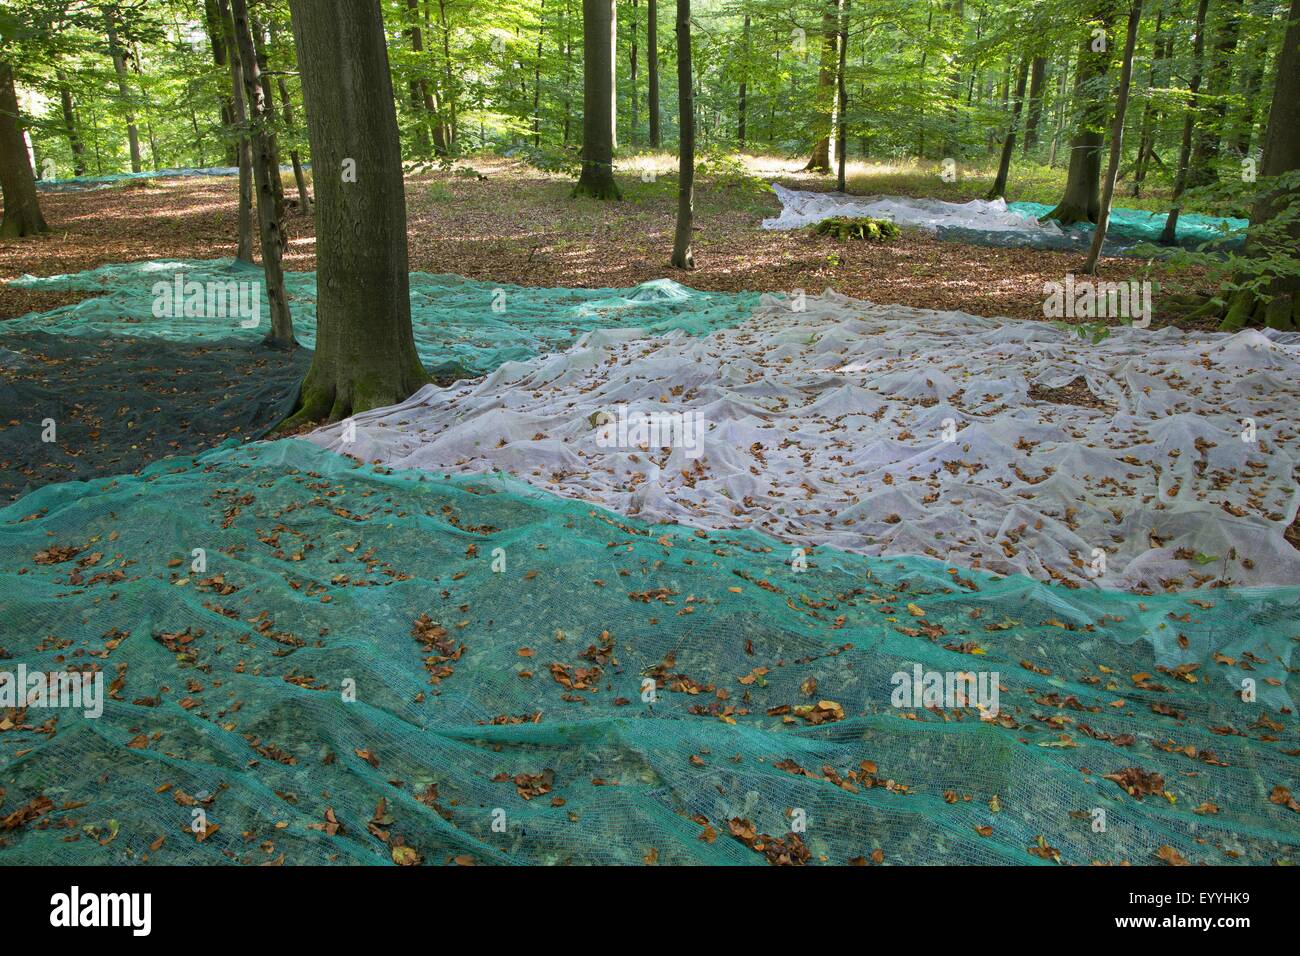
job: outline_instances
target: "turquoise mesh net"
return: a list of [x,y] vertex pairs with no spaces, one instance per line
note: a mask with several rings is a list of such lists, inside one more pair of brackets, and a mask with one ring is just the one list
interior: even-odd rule
[[[627,289],[532,288],[471,280],[452,275],[410,274],[413,329],[418,352],[430,373],[471,377],[491,371],[504,362],[521,360],[566,347],[588,330],[613,327],[644,328],[655,334],[680,329],[695,335],[743,322],[759,299],[759,293],[718,293],[695,291],[665,278]],[[257,328],[243,329],[238,316],[154,316],[157,284],[173,289],[176,276],[195,283],[261,282],[262,269],[230,260],[170,260],[108,265],[76,274],[42,277],[25,276],[12,282],[18,287],[93,293],[86,300],[44,313],[27,315],[4,322],[4,330],[35,330],[72,335],[114,334],[192,342],[236,338],[261,339],[270,325],[265,295],[259,295],[261,318]],[[314,272],[288,272],[285,279],[297,340],[306,348],[314,346],[316,277]]]
[[[758,535],[649,525],[539,492],[503,475],[457,478],[378,470],[293,439],[156,463],[137,476],[44,486],[0,512],[0,670],[102,670],[109,697],[98,719],[70,709],[0,709],[0,863],[566,863],[1145,863],[1174,854],[1195,863],[1296,863],[1300,816],[1288,795],[1297,790],[1296,676],[1288,665],[1300,628],[1296,589],[1139,596],[995,578],[922,559],[874,560],[817,548],[802,566],[789,547]],[[996,670],[1002,687],[997,719],[983,721],[971,706],[894,707],[892,674]],[[1259,685],[1255,703],[1235,696],[1246,676]],[[193,549],[205,549],[206,570],[192,572]]]

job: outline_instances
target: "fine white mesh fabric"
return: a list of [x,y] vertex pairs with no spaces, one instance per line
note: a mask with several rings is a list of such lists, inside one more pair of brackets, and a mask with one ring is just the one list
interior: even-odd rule
[[[1097,345],[1050,324],[872,304],[828,292],[797,311],[782,297],[766,296],[748,322],[704,336],[645,334],[638,329],[593,330],[566,351],[503,365],[484,378],[424,389],[400,405],[355,416],[352,442],[347,423],[319,429],[308,440],[361,459],[448,474],[504,470],[552,492],[598,503],[624,514],[714,529],[754,528],[796,544],[823,544],[870,555],[926,555],[963,567],[1142,592],[1231,585],[1279,585],[1300,582],[1300,555],[1283,537],[1300,504],[1294,475],[1300,443],[1293,411],[1300,406],[1300,334],[1249,330],[1234,334],[1119,328]],[[699,447],[610,447],[601,412],[617,417],[621,405],[627,413],[697,415],[705,422]]]
[[1025,233],[1032,236],[1059,237],[1063,235],[1062,229],[1054,222],[1041,223],[1031,215],[1010,210],[1003,199],[989,201],[977,200],[961,203],[893,196],[853,197],[844,194],[793,190],[774,183],[771,187],[784,207],[778,216],[762,221],[763,228],[769,230],[788,230],[810,225],[833,216],[870,217],[888,219],[899,225],[935,232],[939,227],[957,227],[984,231]]

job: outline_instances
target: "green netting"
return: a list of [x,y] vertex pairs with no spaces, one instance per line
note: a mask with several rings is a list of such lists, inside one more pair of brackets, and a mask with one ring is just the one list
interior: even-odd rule
[[[1212,242],[1215,249],[1240,248],[1249,220],[1227,217],[1218,217],[1192,213],[1181,213],[1178,219],[1176,229],[1177,244],[1184,247],[1198,247]],[[1161,236],[1168,216],[1168,212],[1154,212],[1117,207],[1112,208],[1107,229],[1107,242],[1117,246],[1131,246],[1138,243],[1156,243]],[[1053,206],[1032,202],[1017,202],[1008,204],[1009,211],[1040,218],[1052,210]],[[1087,223],[1073,225],[1065,230],[1068,235],[1083,236],[1090,242],[1094,227]]]
[[[1300,596],[1295,589],[1139,596],[988,577],[921,559],[874,560],[817,548],[802,566],[790,548],[754,534],[645,525],[496,476],[451,479],[365,467],[297,440],[219,449],[193,460],[158,463],[136,477],[45,486],[0,512],[0,670],[102,669],[111,695],[98,719],[74,710],[0,710],[0,863],[525,862],[761,863],[772,857],[821,862],[949,863],[1148,862],[1175,854],[1195,863],[1296,863],[1300,816],[1290,798],[1300,783],[1291,650],[1300,631]],[[894,708],[892,675],[918,664],[935,672],[997,671],[1002,692],[997,720],[982,721],[971,707]],[[1245,677],[1258,682],[1257,703],[1235,697]],[[190,571],[193,549],[206,550],[206,571]],[[642,700],[644,679],[657,685],[653,704]]]
[[[108,174],[89,176],[79,176],[56,179],[38,179],[36,185],[38,190],[53,192],[78,191],[106,188],[119,183],[140,180],[200,176],[216,177],[235,176],[239,175],[239,167],[206,167],[202,168],[184,167]],[[292,172],[292,166],[281,166],[281,172]]]
[[[470,377],[491,371],[504,362],[524,360],[543,352],[562,350],[588,330],[612,327],[644,328],[657,334],[679,329],[695,335],[742,322],[759,299],[758,293],[715,293],[692,290],[665,278],[627,289],[532,288],[471,280],[452,275],[410,274],[413,331],[420,356],[432,374]],[[20,287],[97,293],[89,299],[44,313],[26,315],[3,323],[6,330],[37,330],[71,335],[114,334],[185,341],[203,341],[237,337],[261,339],[270,325],[265,295],[259,295],[261,318],[257,328],[243,329],[237,315],[155,316],[156,284],[173,288],[176,275],[196,283],[261,282],[262,269],[228,260],[169,260],[107,265],[81,273],[48,277],[23,276],[12,283]],[[315,272],[287,272],[286,284],[298,342],[308,348],[314,346],[316,278]]]

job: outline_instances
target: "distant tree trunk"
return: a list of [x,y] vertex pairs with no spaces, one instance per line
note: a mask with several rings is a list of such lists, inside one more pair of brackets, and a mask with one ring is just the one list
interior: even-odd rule
[[1162,33],[1164,9],[1157,11],[1154,42],[1154,54],[1148,72],[1147,83],[1148,97],[1143,109],[1138,150],[1135,160],[1130,194],[1134,197],[1139,197],[1154,151],[1157,117],[1157,111],[1150,94],[1156,89],[1161,62],[1167,61],[1172,51],[1173,38]]
[[739,146],[743,150],[746,144],[747,98],[747,86],[751,40],[751,17],[747,11],[744,16],[741,54],[742,60],[738,96],[738,124],[737,135]]
[[632,6],[633,12],[631,27],[630,62],[631,104],[631,129],[629,138],[631,144],[635,145],[637,139],[639,120],[638,81],[638,0],[633,0]]
[[234,34],[234,26],[228,0],[218,0],[218,11],[232,79],[232,118],[238,131],[237,147],[239,171],[239,188],[236,260],[252,264],[252,225],[254,196],[253,155],[249,129],[243,70]]
[[1178,166],[1172,196],[1171,209],[1159,240],[1161,244],[1172,245],[1176,243],[1176,226],[1180,211],[1181,196],[1187,185],[1189,166],[1196,115],[1199,105],[1199,94],[1204,58],[1204,33],[1208,0],[1199,0],[1194,37],[1193,69],[1189,84],[1188,108],[1184,120]]
[[1019,69],[1008,128],[1005,136],[998,171],[993,185],[987,197],[990,200],[1004,198],[1011,160],[1013,155],[1017,129],[1024,102],[1029,64],[1028,59],[1022,59]]
[[1068,98],[1068,77],[1070,69],[1070,62],[1068,56],[1062,64],[1057,80],[1057,88],[1054,114],[1053,135],[1050,148],[1049,163],[1049,168],[1056,168],[1059,143],[1064,133],[1064,123],[1066,103]]
[[847,125],[847,106],[846,65],[849,7],[850,0],[841,0],[838,31],[837,102],[836,137],[837,159],[837,189],[841,192],[846,191],[846,167],[848,134]]
[[[222,7],[217,0],[204,0],[205,22],[212,50],[214,64],[220,68],[229,68]],[[238,130],[231,93],[228,91],[220,100],[221,120],[227,134],[227,147],[225,152],[229,165],[239,165]]]
[[[1300,169],[1300,0],[1291,0],[1288,25],[1276,62],[1276,77],[1268,123],[1264,136],[1263,153],[1258,173],[1264,181]],[[1269,301],[1245,288],[1231,296],[1221,329],[1233,331],[1249,324],[1262,324],[1274,329],[1287,330],[1300,326],[1300,279],[1280,275],[1272,280],[1265,291]],[[1254,257],[1294,258],[1296,249],[1300,247],[1300,222],[1293,218],[1283,235],[1261,237],[1259,228],[1286,209],[1294,216],[1300,205],[1300,189],[1283,190],[1275,188],[1264,191],[1251,211],[1245,254]]]
[[834,106],[836,98],[837,33],[836,12],[838,8],[837,0],[824,0],[826,7],[823,13],[822,45],[818,77],[818,88],[813,126],[817,133],[810,157],[804,168],[809,171],[830,172],[830,136],[834,123]]
[[[311,200],[299,151],[293,148],[290,153],[299,200],[299,210],[308,215],[311,211]],[[292,102],[284,75],[277,75],[277,84],[282,106],[282,114],[286,130],[293,134],[295,130],[295,119]],[[272,46],[276,45],[274,31],[272,37]]]
[[446,146],[450,150],[454,148],[459,136],[458,117],[458,98],[451,64],[450,39],[451,30],[447,17],[445,0],[438,0],[440,26],[443,39],[445,99],[450,118],[449,128],[445,137]]
[[1038,144],[1038,132],[1042,112],[1047,63],[1047,58],[1040,56],[1035,56],[1032,61],[1029,84],[1028,105],[1023,146],[1023,151],[1026,155]]
[[1134,0],[1129,14],[1125,45],[1122,57],[1121,72],[1114,116],[1110,132],[1110,152],[1100,211],[1089,254],[1082,272],[1086,274],[1094,274],[1107,229],[1114,192],[1122,156],[1122,141],[1126,110],[1131,86],[1133,59],[1142,9],[1142,0]]
[[281,262],[285,241],[282,225],[282,201],[277,198],[275,184],[280,179],[273,138],[269,131],[272,109],[255,48],[246,0],[231,0],[234,34],[243,68],[244,89],[252,122],[253,170],[257,193],[257,205],[264,276],[272,327],[264,340],[267,345],[282,348],[296,347],[284,283]]
[[613,75],[614,0],[583,0],[584,50],[584,100],[582,165],[581,176],[572,194],[602,199],[618,199],[622,196],[613,177],[614,117],[613,103],[615,92]]
[[671,263],[674,268],[690,270],[694,268],[692,245],[695,130],[690,25],[690,0],[676,0],[677,77],[678,81],[679,126],[679,172],[678,205],[674,245]]
[[32,168],[21,124],[12,69],[8,62],[0,60],[0,189],[3,193],[4,205],[3,220],[0,224],[0,238],[25,237],[47,232],[48,228],[41,211]]
[[[118,14],[116,6],[104,6],[103,12],[110,55],[115,69],[120,97],[124,103],[129,104],[131,100],[126,55],[119,41],[116,21]],[[134,111],[128,106],[126,114],[127,129],[132,171],[138,173],[142,171],[142,165],[138,127],[136,125]]]
[[429,381],[415,348],[411,324],[405,201],[400,147],[384,27],[378,0],[289,0],[314,167],[318,288],[316,349],[301,389],[298,410],[281,426],[286,430],[304,422],[344,419],[356,413],[402,401]]
[[[1082,104],[1080,124],[1071,142],[1071,153],[1064,196],[1057,206],[1043,217],[1067,224],[1085,221],[1096,223],[1100,209],[1100,180],[1101,150],[1106,122],[1106,98],[1096,89],[1108,72],[1110,52],[1092,50],[1093,38],[1090,32],[1084,39],[1076,73],[1075,100]],[[1104,0],[1096,18],[1108,33],[1113,20],[1114,8],[1108,0]]]
[[565,93],[563,135],[563,146],[568,147],[571,140],[572,102],[572,57],[573,49],[571,27],[571,0],[566,0],[565,11],[564,51],[565,66]]
[[[948,158],[957,158],[961,151],[960,135],[958,113],[962,87],[962,69],[958,58],[954,55],[949,70],[950,95],[947,110],[948,123],[945,133],[944,150]],[[960,46],[964,39],[966,29],[963,0],[944,0],[944,9],[949,15],[950,19],[948,25],[954,36],[956,45]],[[973,89],[974,77],[974,68],[972,68],[971,84]],[[977,26],[977,41],[981,27]],[[981,11],[981,24],[985,13]],[[968,104],[971,97],[968,92]]]
[[[265,111],[263,123],[270,155],[270,179],[275,199],[276,220],[283,227],[286,216],[286,203],[282,179],[280,175],[280,158],[277,135],[275,131],[275,98],[266,50],[266,40],[263,26],[255,17],[249,16],[249,25]],[[282,235],[282,248],[288,237]]]
[[648,89],[647,109],[649,116],[649,143],[652,148],[658,149],[661,145],[659,86],[657,44],[657,0],[647,0],[647,46],[646,50]]
[[1187,184],[1192,188],[1206,185],[1217,180],[1218,174],[1215,166],[1223,133],[1223,126],[1226,115],[1226,96],[1230,93],[1242,10],[1242,0],[1227,0],[1227,4],[1220,8],[1219,36],[1215,45],[1215,58],[1208,75],[1206,97],[1209,104],[1209,115],[1198,123],[1189,165]]
[[[412,114],[415,124],[415,135],[417,150],[420,156],[427,155],[430,145],[430,135],[428,123],[433,119],[425,107],[424,98],[421,92],[422,75],[417,64],[410,74],[408,81],[409,97]],[[419,0],[406,0],[408,25],[406,31],[413,53],[418,54],[422,51],[422,39],[419,24]]]
[[84,145],[80,136],[71,92],[66,74],[60,67],[56,72],[56,80],[59,90],[65,131],[73,158],[73,176],[81,176],[85,174]]
[[1235,122],[1230,146],[1237,157],[1244,158],[1248,155],[1252,143],[1257,106],[1262,88],[1268,51],[1267,34],[1263,34],[1249,43],[1246,64],[1242,69],[1243,79],[1240,96],[1241,102],[1241,112]]

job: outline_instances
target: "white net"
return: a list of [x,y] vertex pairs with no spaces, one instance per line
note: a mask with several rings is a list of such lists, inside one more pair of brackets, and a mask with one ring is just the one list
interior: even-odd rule
[[1300,555],[1283,537],[1300,504],[1294,475],[1300,444],[1293,413],[1300,400],[1300,334],[1248,331],[1235,334],[1119,329],[1097,345],[1049,324],[871,304],[828,292],[795,312],[788,300],[768,295],[748,322],[698,338],[677,332],[651,337],[636,329],[592,331],[567,351],[503,365],[485,378],[423,390],[401,405],[374,411],[308,436],[319,445],[367,460],[440,472],[508,471],[542,488],[634,515],[714,529],[751,527],[795,543],[817,543],[871,555],[925,555],[965,567],[1143,592],[1215,586],[1293,584],[1300,579]]
[[1055,222],[1040,223],[1033,215],[1010,210],[1003,198],[991,201],[973,200],[962,204],[932,199],[919,199],[897,196],[849,196],[845,194],[792,190],[775,183],[772,187],[783,207],[779,216],[762,221],[763,229],[788,230],[810,225],[830,217],[843,216],[889,219],[899,225],[918,228],[933,232],[942,227],[1019,233],[1059,238],[1064,233]]

